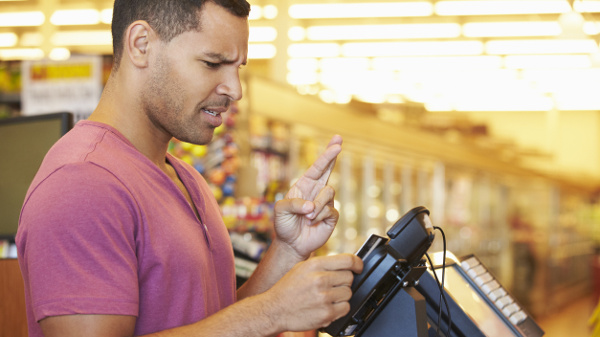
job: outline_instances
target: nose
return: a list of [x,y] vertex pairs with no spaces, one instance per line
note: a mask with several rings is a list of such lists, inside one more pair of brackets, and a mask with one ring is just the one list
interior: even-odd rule
[[234,101],[240,100],[242,97],[242,87],[237,69],[228,74],[224,77],[222,82],[217,86],[217,93],[221,95],[225,95],[229,97]]

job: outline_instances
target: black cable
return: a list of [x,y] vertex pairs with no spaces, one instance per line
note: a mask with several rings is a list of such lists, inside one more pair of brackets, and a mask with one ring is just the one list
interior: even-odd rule
[[[435,226],[434,225],[434,230],[439,230],[442,235],[443,243],[443,251],[442,274],[442,280],[441,285],[442,291],[444,288],[445,277],[446,259],[446,254],[447,250],[446,245],[446,239],[445,234],[441,227]],[[445,296],[443,290],[440,295],[440,309],[441,307],[441,301],[443,297],[443,299],[445,304],[448,312],[448,337],[450,337],[452,321],[451,320],[451,316],[449,307]],[[441,314],[441,309],[440,312]]]
[[434,266],[430,257],[427,253],[425,255],[427,258],[431,267],[435,279],[440,291],[439,308],[438,316],[437,329],[436,336],[439,336],[440,322],[442,314],[442,299],[446,307],[448,315],[448,326],[447,337],[450,337],[451,329],[451,315],[449,306],[446,297],[444,293],[444,288],[446,260],[446,242],[445,235],[442,229],[439,227],[434,226],[434,229],[438,229],[442,233],[443,243],[443,252],[442,275],[442,282],[440,282],[435,271]]

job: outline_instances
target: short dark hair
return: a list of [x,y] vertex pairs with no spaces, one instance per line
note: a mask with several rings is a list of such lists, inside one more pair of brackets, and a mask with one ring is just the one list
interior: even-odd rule
[[112,29],[113,45],[114,69],[117,70],[123,53],[125,31],[130,24],[137,20],[145,20],[156,31],[160,39],[166,42],[187,31],[200,29],[200,20],[198,14],[206,2],[212,2],[224,8],[234,15],[241,17],[248,17],[250,10],[250,4],[245,0],[115,0],[114,4],[111,31]]

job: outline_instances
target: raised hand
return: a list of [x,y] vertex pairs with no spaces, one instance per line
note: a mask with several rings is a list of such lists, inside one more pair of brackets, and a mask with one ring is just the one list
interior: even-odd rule
[[290,246],[301,259],[306,259],[312,252],[320,247],[327,241],[336,225],[339,215],[333,204],[335,192],[332,187],[326,184],[335,164],[337,157],[341,151],[342,138],[336,134],[330,141],[325,151],[299,179],[290,189],[283,200],[276,203],[274,219],[277,238]]

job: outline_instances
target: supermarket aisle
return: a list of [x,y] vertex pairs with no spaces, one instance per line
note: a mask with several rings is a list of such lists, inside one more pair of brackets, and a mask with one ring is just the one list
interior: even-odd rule
[[560,312],[538,319],[537,322],[545,332],[544,337],[586,337],[591,336],[591,330],[588,324],[588,320],[596,305],[590,297],[580,299],[567,306]]

